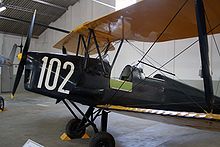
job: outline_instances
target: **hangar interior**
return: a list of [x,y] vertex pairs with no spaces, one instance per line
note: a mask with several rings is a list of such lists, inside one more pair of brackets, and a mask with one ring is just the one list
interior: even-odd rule
[[[18,67],[19,61],[16,57],[12,67],[1,67],[0,90],[2,95],[5,99],[6,112],[0,112],[0,132],[0,143],[3,146],[22,146],[29,138],[45,146],[88,146],[88,139],[82,140],[72,140],[68,142],[60,140],[59,137],[65,130],[64,126],[72,116],[65,107],[60,103],[55,105],[56,100],[25,91],[23,82],[24,78],[23,75],[14,100],[9,99],[14,82]],[[1,0],[1,7],[6,6],[6,10],[0,12],[0,54],[6,57],[8,57],[14,44],[20,45],[24,45],[29,24],[18,21],[20,20],[31,20],[33,9],[37,10],[36,22],[70,31],[79,25],[83,23],[91,21],[106,15],[128,5],[138,2],[138,0],[44,0]],[[219,146],[220,133],[213,131],[206,131],[194,129],[186,127],[180,127],[126,116],[114,113],[109,116],[109,128],[116,140],[116,146],[150,146],[154,147],[159,146]],[[175,73],[175,76],[165,74],[166,76],[202,90],[204,90],[203,82],[200,75],[201,69],[201,64],[199,48],[199,44],[197,43],[179,57],[175,59],[163,68],[170,72]],[[135,65],[153,43],[130,41],[124,43],[121,51],[111,72],[111,77],[118,79],[125,65]],[[154,64],[158,67],[179,53],[191,43],[198,39],[197,37],[188,39],[175,40],[159,43],[154,46],[154,49],[149,52],[147,61]],[[67,34],[39,26],[35,26],[30,46],[30,51],[35,51],[55,53],[61,53],[63,51],[53,48],[54,44]],[[220,44],[220,35],[215,33],[214,38],[212,35],[208,36],[209,47],[210,69],[213,82],[213,91],[216,96],[220,96],[219,84],[220,78],[220,69],[219,65],[220,61],[218,48],[215,44]],[[156,70],[140,64],[146,76],[149,75]],[[110,63],[112,62],[117,51],[108,52]],[[19,20],[10,20],[10,16]],[[84,111],[85,106],[80,105]],[[147,22],[147,17],[142,19]],[[18,48],[16,55],[20,52]]]
[[[74,1],[70,2],[69,1],[61,2],[65,9],[69,5],[68,9],[66,12],[62,9],[56,8],[32,1],[21,1],[17,2],[20,9],[24,7],[28,10],[39,9],[39,14],[37,17],[37,22],[53,26],[67,30],[71,30],[82,23],[87,22],[108,14],[116,10],[114,8],[92,1],[84,1],[78,2]],[[171,77],[180,79],[201,89],[202,89],[203,85],[200,81],[199,71],[201,68],[201,64],[199,54],[198,46],[195,46],[165,67],[169,71],[175,73],[177,77]],[[23,42],[25,41],[25,35],[28,29],[28,25],[29,24],[9,21],[1,18],[0,32],[1,31],[0,43],[2,47],[1,50],[2,55],[8,56],[14,43],[20,45],[22,33],[24,35]],[[57,50],[52,46],[60,39],[67,34],[41,27],[36,27],[34,34],[34,37],[31,42],[30,50],[37,51],[59,52],[61,51]],[[176,40],[157,44],[149,55],[149,56],[153,58],[151,62],[157,61],[160,65],[178,53],[183,48],[196,39],[195,37],[191,39],[181,40]],[[126,64],[135,64],[141,55],[136,49],[127,43],[122,46],[126,49],[121,52],[117,61],[117,66],[112,71],[112,77],[119,77],[122,70]],[[210,48],[210,60],[213,82],[214,80],[214,90],[217,87],[219,79],[218,72],[219,74],[218,61],[218,53],[213,38],[209,36]],[[31,18],[31,13],[15,9],[11,9],[1,12],[1,15],[28,20]],[[150,43],[136,42],[130,42],[143,51],[147,50],[151,44]],[[153,69],[141,65],[146,75],[152,72]],[[115,0],[109,1],[106,3],[115,7]],[[114,51],[110,53],[110,60],[113,60]],[[218,43],[219,39],[219,35],[215,35],[215,39]],[[14,75],[16,72],[16,65],[13,70]],[[13,84],[7,85],[3,85],[10,88]],[[59,5],[59,2],[54,1],[55,4]],[[20,36],[12,35],[13,34],[20,34]],[[18,64],[18,60],[16,59],[15,64]],[[13,3],[9,1],[4,1],[7,3]],[[3,93],[5,88],[1,88]],[[14,1],[14,5],[16,6],[16,1]],[[53,18],[50,20],[45,18]],[[217,94],[219,96],[219,90]]]

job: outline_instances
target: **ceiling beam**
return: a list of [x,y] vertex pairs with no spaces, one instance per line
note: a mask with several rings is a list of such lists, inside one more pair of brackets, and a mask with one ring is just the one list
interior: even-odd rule
[[[70,33],[70,31],[62,29],[47,25],[35,22],[35,26],[36,25],[50,29],[65,33]],[[7,16],[1,15],[0,14],[0,19],[3,19],[16,22],[25,23],[30,23],[30,21],[20,19]]]
[[39,3],[49,6],[54,7],[59,9],[66,10],[64,11],[69,10],[65,7],[64,7],[50,3],[40,0],[33,0],[31,1]]
[[[24,37],[25,35],[26,34],[22,34],[10,32],[0,31],[1,34],[11,35],[15,36]],[[39,36],[33,34],[32,37],[32,38],[39,39]]]

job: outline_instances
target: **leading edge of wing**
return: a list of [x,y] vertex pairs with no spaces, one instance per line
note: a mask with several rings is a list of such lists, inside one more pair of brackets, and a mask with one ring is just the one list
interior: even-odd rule
[[[89,28],[85,25],[89,23],[85,23],[83,24],[82,24],[73,30],[67,35],[59,41],[52,47],[56,48],[61,49],[64,47],[65,47],[67,51],[75,53],[77,52],[77,49],[79,39],[79,35],[82,35],[87,45],[87,42],[89,34]],[[109,51],[115,50],[114,46],[111,44],[112,40],[111,38],[111,41],[108,39],[112,37],[103,32],[97,31],[95,31],[96,38],[100,48],[101,48],[101,52],[105,50],[103,50],[110,42]],[[87,48],[90,55],[91,54],[96,54],[97,52],[95,43],[93,39],[92,38],[89,47]],[[81,42],[79,47],[79,51],[78,53],[81,55],[83,55],[85,51],[82,41]]]

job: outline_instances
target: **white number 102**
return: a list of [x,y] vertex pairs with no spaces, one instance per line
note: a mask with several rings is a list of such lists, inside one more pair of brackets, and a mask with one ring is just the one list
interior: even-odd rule
[[[45,82],[45,88],[48,90],[54,90],[57,86],[59,76],[61,68],[61,61],[57,58],[52,58],[49,63],[49,65],[47,71]],[[64,87],[71,77],[74,72],[74,64],[71,62],[68,61],[64,63],[62,69],[67,69],[68,66],[70,66],[70,70],[66,77],[63,80],[61,84],[58,88],[58,92],[65,93],[65,94],[69,94],[70,91],[69,90],[65,90]],[[41,88],[42,86],[43,81],[46,69],[46,68],[48,61],[48,57],[44,56],[46,57],[42,58],[43,64],[41,70],[41,71],[38,83],[37,88]],[[51,73],[55,73],[53,81],[51,85],[49,83],[51,77]],[[55,71],[52,71],[52,69],[54,65],[55,62],[57,64],[56,69]]]

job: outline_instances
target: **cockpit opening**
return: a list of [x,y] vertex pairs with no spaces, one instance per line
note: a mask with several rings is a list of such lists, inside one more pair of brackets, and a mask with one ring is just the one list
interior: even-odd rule
[[132,82],[132,81],[134,78],[141,79],[145,79],[145,75],[142,68],[140,67],[133,66],[129,65],[126,65],[124,69],[123,69],[119,79],[122,80],[123,80],[127,81]]

